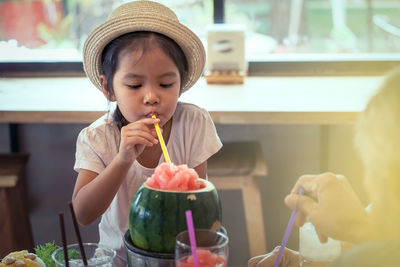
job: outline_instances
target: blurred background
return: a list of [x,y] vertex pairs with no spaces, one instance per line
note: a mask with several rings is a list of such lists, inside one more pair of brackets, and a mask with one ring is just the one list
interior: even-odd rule
[[[214,23],[245,24],[246,28],[246,57],[248,61],[266,60],[275,56],[295,57],[300,54],[345,54],[349,55],[362,54],[377,54],[398,53],[400,46],[400,1],[387,0],[193,0],[165,0],[160,2],[172,8],[183,23],[192,29],[206,42],[205,26]],[[97,25],[105,20],[113,8],[124,2],[119,0],[0,0],[0,61],[80,61],[83,42],[90,31]]]

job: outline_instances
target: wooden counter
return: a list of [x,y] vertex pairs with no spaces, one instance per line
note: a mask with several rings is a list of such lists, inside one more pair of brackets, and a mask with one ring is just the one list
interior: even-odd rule
[[[181,96],[181,101],[193,103],[205,108],[209,111],[215,123],[228,124],[344,124],[353,123],[381,82],[383,77],[246,77],[244,85],[207,85],[203,78],[192,88]],[[0,122],[7,123],[89,123],[94,121],[108,110],[108,104],[102,93],[93,86],[87,78],[66,78],[0,78]]]

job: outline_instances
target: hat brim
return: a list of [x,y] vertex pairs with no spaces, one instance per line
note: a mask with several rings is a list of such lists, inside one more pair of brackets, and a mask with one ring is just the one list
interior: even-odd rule
[[134,16],[129,16],[125,15],[105,22],[94,29],[88,37],[85,42],[83,50],[84,60],[84,70],[91,81],[97,88],[101,90],[100,75],[102,74],[101,61],[102,52],[107,44],[116,38],[129,32],[144,31],[156,32],[167,36],[176,42],[180,46],[186,57],[188,64],[188,72],[187,79],[183,81],[181,93],[189,89],[199,79],[203,72],[205,64],[205,52],[204,47],[200,39],[188,28],[182,24],[176,21],[162,17]]

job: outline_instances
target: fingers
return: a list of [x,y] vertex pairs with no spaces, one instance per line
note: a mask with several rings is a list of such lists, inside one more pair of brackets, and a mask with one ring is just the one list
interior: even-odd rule
[[141,120],[134,123],[131,123],[121,128],[121,137],[125,142],[128,141],[135,143],[139,143],[151,146],[158,143],[157,134],[154,127],[150,127],[154,121],[159,121],[159,119],[146,118],[146,119]]
[[316,179],[316,175],[301,175],[292,189],[290,193],[293,194],[298,194],[300,187],[303,187],[306,193],[307,192],[314,192],[316,188],[315,181]]
[[280,249],[280,246],[276,246],[271,252],[263,256],[265,256],[265,257],[259,261],[256,265],[256,267],[263,267],[272,266],[275,262]]
[[258,267],[262,267],[273,266],[276,260],[277,256],[276,254],[269,253],[267,254],[266,254],[264,258],[258,262],[255,266]]
[[303,226],[305,222],[307,222],[309,217],[313,219],[314,215],[318,216],[319,204],[314,199],[307,196],[300,195],[294,194],[292,194],[285,197],[285,203],[290,209],[295,210],[297,210],[297,212],[295,220],[295,224],[298,228],[299,227]]
[[248,267],[262,267],[273,266],[274,263],[279,250],[280,246],[278,246],[274,248],[274,250],[269,253],[266,254],[253,257],[248,261]]
[[346,180],[344,176],[340,175],[338,175],[328,172],[316,175],[304,175],[300,176],[296,183],[294,187],[292,188],[291,193],[292,194],[298,193],[300,189],[300,187],[303,187],[305,191],[305,195],[318,199],[318,194],[322,187],[323,189],[325,185],[326,185],[332,182],[337,182],[340,180]]
[[139,120],[134,123],[142,122],[148,125],[154,124],[153,125],[156,123],[160,123],[161,120],[158,118],[153,118],[149,117],[151,118],[147,118],[140,120]]
[[301,212],[297,212],[295,220],[295,225],[298,227],[300,227],[304,225],[304,223],[308,221],[308,216],[305,214]]
[[[289,196],[285,199],[285,203],[292,209],[299,210],[307,215],[309,215],[311,208],[315,208],[315,203],[318,203],[323,193],[327,188],[332,187],[332,184],[337,184],[341,183],[346,182],[345,176],[340,175],[336,175],[332,173],[324,173],[317,175],[303,175],[299,178],[294,186],[291,191]],[[303,187],[305,192],[303,197],[296,197],[301,187]],[[314,201],[310,200],[314,199]]]
[[[146,119],[139,120],[135,122],[131,123],[122,128],[133,129],[139,129],[137,128],[147,129],[154,132],[156,134],[155,128],[155,124],[160,122],[160,119],[156,118],[144,118]],[[161,133],[163,131],[161,127],[160,128]]]
[[266,255],[261,255],[253,257],[248,260],[248,267],[256,267],[258,262],[265,258],[268,254],[264,254]]
[[290,208],[293,210],[297,210],[299,212],[303,214],[299,216],[311,216],[318,208],[318,204],[314,199],[307,196],[294,194],[291,194],[285,197],[285,204]]
[[153,135],[151,131],[142,129],[127,129],[123,132],[121,132],[121,138],[123,143],[143,144],[146,145],[151,146],[158,143],[158,139]]
[[322,243],[326,243],[328,241],[328,237],[325,235],[319,232],[317,228],[315,228],[316,232],[320,242]]
[[285,249],[285,255],[283,263],[282,261],[283,266],[292,267],[296,267],[300,265],[300,257],[299,252],[286,248]]
[[[265,267],[274,266],[275,263],[280,249],[280,246],[276,246],[274,250],[267,254],[258,256],[251,258],[248,262],[248,267]],[[279,266],[287,266],[285,267],[299,266],[299,253],[296,251],[294,251],[285,247],[283,253]]]

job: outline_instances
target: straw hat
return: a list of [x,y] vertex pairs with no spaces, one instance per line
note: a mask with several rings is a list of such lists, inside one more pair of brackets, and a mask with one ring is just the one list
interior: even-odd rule
[[110,15],[107,21],[95,28],[86,39],[83,50],[84,59],[83,57],[84,70],[91,81],[95,86],[101,90],[101,86],[99,77],[102,73],[101,62],[101,55],[104,48],[110,41],[126,33],[138,31],[147,31],[156,32],[167,36],[176,42],[182,49],[188,61],[188,76],[182,85],[181,93],[189,89],[199,78],[202,74],[205,63],[205,51],[202,43],[198,37],[188,28],[179,22],[178,18],[172,10],[165,6],[159,3],[145,0],[135,1],[124,4],[115,9]]

